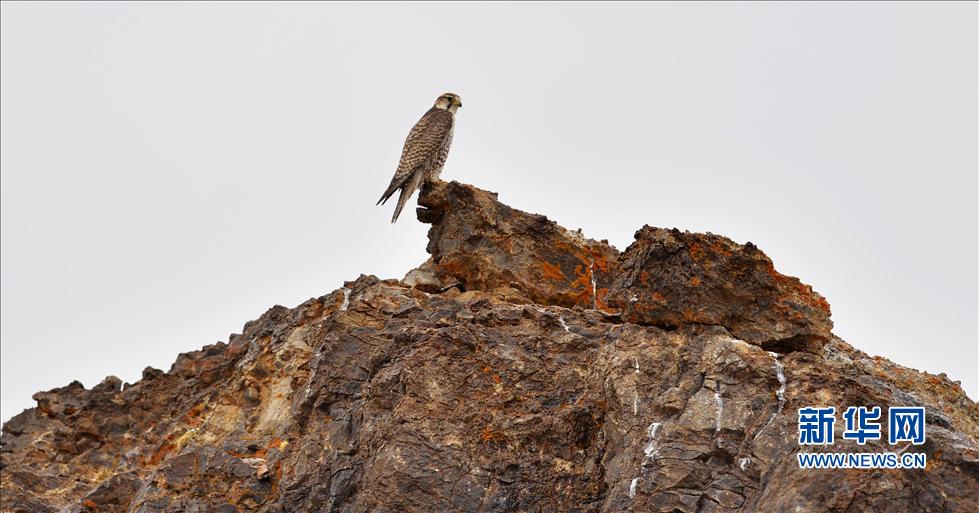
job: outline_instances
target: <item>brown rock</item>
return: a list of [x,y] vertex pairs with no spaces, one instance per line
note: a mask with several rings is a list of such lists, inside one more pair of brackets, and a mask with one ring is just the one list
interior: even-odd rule
[[[624,253],[498,203],[494,195],[460,184],[444,184],[427,193],[422,216],[433,221],[430,249],[439,283],[462,283],[437,294],[399,281],[363,276],[336,291],[293,308],[274,307],[225,343],[180,355],[167,373],[148,369],[140,382],[122,387],[116,378],[88,390],[78,383],[34,395],[39,405],[7,421],[0,439],[0,512],[207,512],[402,511],[543,512],[560,511],[777,512],[979,511],[979,408],[954,382],[867,356],[829,333],[828,313],[809,289],[769,273],[770,262],[755,250],[718,237],[645,229]],[[801,470],[796,463],[798,408],[811,405],[860,406],[918,405],[927,408],[927,444],[903,449],[881,441],[862,446],[841,438],[842,418],[838,418],[836,451],[913,451],[927,454],[928,470]],[[547,261],[567,277],[594,276],[596,288],[532,273],[538,262]],[[780,340],[822,336],[821,344],[786,344]],[[675,317],[681,305],[696,309],[698,318]],[[677,304],[653,307],[654,291]],[[690,256],[693,244],[705,245],[700,260]],[[609,288],[609,305],[600,302],[599,288]],[[782,354],[768,352],[757,345],[776,346]]]
[[446,282],[457,283],[463,288],[497,292],[506,287],[538,304],[595,309],[609,315],[621,315],[623,321],[672,329],[691,324],[723,325],[734,335],[750,343],[782,351],[820,347],[831,335],[830,307],[824,298],[797,279],[778,273],[769,259],[751,243],[741,246],[721,236],[645,227],[636,233],[636,241],[621,253],[604,241],[597,242],[563,228],[543,216],[521,212],[498,202],[496,194],[454,182],[425,187],[419,200],[419,219],[430,224],[428,251],[433,256],[423,267],[408,274],[412,284],[424,277],[423,289],[431,291]]
[[458,281],[467,290],[493,290],[508,286],[538,304],[605,309],[605,299],[619,253],[609,244],[584,238],[580,233],[567,230],[544,216],[522,212],[499,202],[496,194],[455,182],[443,183],[424,187],[419,200],[419,219],[434,224],[429,232],[428,251],[431,255],[437,276],[443,281]]
[[750,242],[743,246],[721,236],[668,230],[646,226],[636,233],[636,240],[621,256],[618,271],[608,293],[608,305],[621,311],[624,321],[672,328],[692,323],[724,326],[735,336],[750,343],[772,348],[797,349],[813,342],[825,342],[831,335],[830,307],[824,298],[797,279],[778,273],[769,258]]
[[438,276],[431,258],[418,267],[409,271],[401,281],[407,286],[431,293],[440,293],[451,287],[458,285],[458,282],[444,283]]

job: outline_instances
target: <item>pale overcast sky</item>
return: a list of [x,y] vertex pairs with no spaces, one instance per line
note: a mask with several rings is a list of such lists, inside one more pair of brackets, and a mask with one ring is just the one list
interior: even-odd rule
[[373,205],[392,176],[406,132],[442,91],[462,95],[454,145],[443,176],[499,192],[502,200],[624,249],[642,224],[716,233],[759,245],[784,273],[801,277],[831,302],[836,334],[869,353],[958,380],[977,398],[977,62],[976,3],[465,4],[45,3],[2,4],[2,375],[2,419],[33,405],[31,394],[79,380],[90,387],[110,373],[134,382],[146,365],[167,369],[178,354],[224,339],[276,303],[291,306],[337,288],[362,273],[395,279],[425,260],[426,227],[413,218],[414,199],[396,226],[389,223],[392,205]]

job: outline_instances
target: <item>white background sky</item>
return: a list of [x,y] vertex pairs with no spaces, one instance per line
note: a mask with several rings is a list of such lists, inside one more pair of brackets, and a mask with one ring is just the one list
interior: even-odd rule
[[868,353],[960,380],[974,399],[977,392],[977,69],[976,3],[686,4],[393,4],[5,3],[2,7],[2,325],[2,419],[33,405],[30,394],[78,380],[91,387],[109,373],[134,382],[146,365],[167,369],[178,354],[223,339],[275,303],[291,306],[337,288],[362,273],[395,278],[425,260],[426,227],[413,219],[413,200],[397,225],[388,224],[392,206],[373,206],[393,173],[406,132],[441,92],[452,90],[463,96],[452,153],[442,176],[497,191],[504,203],[547,216],[624,249],[642,224],[718,233],[762,247],[782,273],[798,276],[829,299],[838,335]]

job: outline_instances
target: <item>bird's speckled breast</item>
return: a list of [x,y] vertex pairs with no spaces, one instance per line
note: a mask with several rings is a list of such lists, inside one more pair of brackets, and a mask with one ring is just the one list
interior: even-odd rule
[[453,126],[450,130],[448,135],[445,139],[444,143],[439,149],[435,156],[434,160],[426,173],[425,180],[426,183],[437,181],[447,159],[453,138],[454,132],[454,118],[453,121]]

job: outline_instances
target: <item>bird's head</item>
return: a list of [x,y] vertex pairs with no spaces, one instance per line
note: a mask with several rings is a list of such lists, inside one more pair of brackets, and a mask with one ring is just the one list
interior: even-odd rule
[[444,93],[437,98],[434,106],[439,109],[448,110],[454,114],[462,105],[461,97],[459,95],[452,93]]

